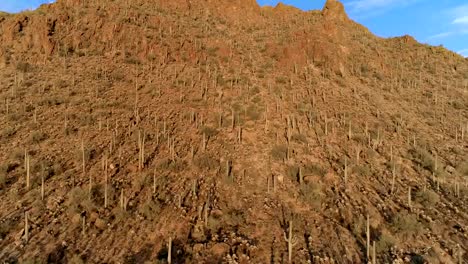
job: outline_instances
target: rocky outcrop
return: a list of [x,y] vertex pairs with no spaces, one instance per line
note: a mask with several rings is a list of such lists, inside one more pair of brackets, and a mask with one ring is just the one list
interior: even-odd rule
[[342,3],[336,0],[327,0],[324,7],[322,11],[324,18],[328,19],[332,19],[341,21],[345,21],[349,20],[349,19],[345,11],[345,9]]

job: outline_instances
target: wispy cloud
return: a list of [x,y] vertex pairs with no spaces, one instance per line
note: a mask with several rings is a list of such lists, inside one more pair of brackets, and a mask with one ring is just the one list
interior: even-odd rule
[[349,12],[363,18],[367,17],[371,17],[385,13],[390,10],[400,7],[408,6],[422,0],[353,0],[348,2],[344,2],[346,7]]
[[456,30],[443,32],[427,37],[425,41],[431,41],[438,40],[451,37],[458,36],[468,35],[468,29],[454,29]]
[[354,0],[347,3],[347,4],[351,9],[353,11],[366,11],[378,9],[387,9],[399,6],[406,6],[413,3],[419,1],[417,0]]
[[457,52],[459,54],[465,57],[468,57],[468,48],[466,49],[464,49]]
[[447,31],[449,32],[444,32],[440,33],[430,36],[426,39],[427,41],[432,40],[441,39],[446,38],[452,36],[456,34],[456,32],[452,31]]
[[456,25],[460,25],[463,26],[468,25],[468,4],[463,4],[465,5],[460,5],[452,8],[448,10],[448,14],[453,18],[452,23],[452,24]]
[[452,24],[468,24],[468,14],[467,16],[459,17],[453,20]]

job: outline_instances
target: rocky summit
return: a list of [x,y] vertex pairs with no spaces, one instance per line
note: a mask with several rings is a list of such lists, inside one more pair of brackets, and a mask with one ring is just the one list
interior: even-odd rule
[[328,0],[323,9],[305,12],[290,6],[261,7],[253,0],[59,0],[36,10],[14,14],[0,13],[0,263],[372,263],[468,263],[468,60],[442,47],[423,45],[410,36],[382,39],[349,18],[341,2]]

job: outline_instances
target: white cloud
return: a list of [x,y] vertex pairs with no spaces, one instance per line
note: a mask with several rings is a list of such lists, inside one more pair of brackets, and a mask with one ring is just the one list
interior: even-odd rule
[[447,31],[449,32],[444,32],[433,35],[428,37],[427,40],[431,40],[440,39],[444,38],[449,37],[456,34],[458,32],[451,31]]
[[468,35],[468,29],[457,29],[457,30],[442,32],[428,37],[425,41],[432,41],[440,39],[442,39],[455,36],[461,36]]
[[457,52],[457,53],[465,57],[468,57],[468,49],[464,49]]
[[453,20],[452,24],[468,24],[468,15],[466,16],[459,17]]

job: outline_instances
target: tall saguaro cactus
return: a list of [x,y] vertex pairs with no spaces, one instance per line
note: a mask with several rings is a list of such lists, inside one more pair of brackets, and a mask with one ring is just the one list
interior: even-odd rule
[[289,230],[288,235],[287,237],[285,232],[284,237],[285,240],[288,244],[288,263],[292,263],[292,252],[293,248],[297,243],[297,237],[293,236],[293,221],[289,221]]

